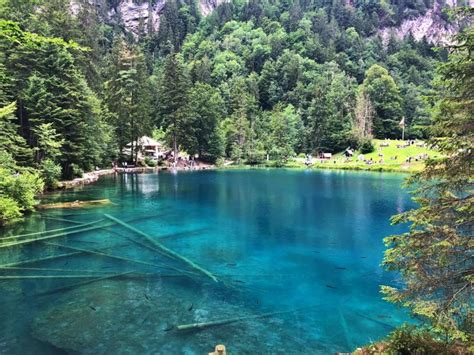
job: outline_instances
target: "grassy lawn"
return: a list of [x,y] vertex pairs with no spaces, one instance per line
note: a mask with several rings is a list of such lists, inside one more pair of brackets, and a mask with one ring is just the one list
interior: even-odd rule
[[[313,159],[313,164],[310,168],[322,168],[337,169],[358,170],[379,171],[402,172],[413,172],[420,171],[424,166],[424,162],[421,158],[416,161],[415,157],[427,154],[431,159],[441,155],[437,151],[426,147],[420,147],[416,145],[423,142],[417,141],[415,144],[405,148],[397,148],[397,145],[404,145],[403,141],[399,140],[379,140],[375,139],[373,142],[375,147],[375,151],[369,154],[364,154],[364,158],[369,161],[372,157],[373,164],[368,164],[358,159],[360,152],[355,152],[353,157],[346,159],[342,153],[335,154],[332,159],[324,161],[317,159]],[[305,168],[304,159],[298,158],[288,162],[285,167],[292,168]],[[388,143],[389,147],[380,147],[380,143]],[[408,157],[412,158],[411,162],[407,162]],[[383,154],[383,158],[379,156],[379,154]],[[379,162],[382,158],[384,162]]]

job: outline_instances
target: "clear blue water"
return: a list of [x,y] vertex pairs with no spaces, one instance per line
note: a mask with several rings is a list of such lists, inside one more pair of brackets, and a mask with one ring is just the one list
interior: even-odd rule
[[[34,214],[16,227],[0,231],[0,238],[16,234],[74,226],[72,221],[85,223],[102,219],[104,212],[125,221],[216,275],[218,284],[182,262],[157,253],[145,238],[119,225],[51,239],[51,243],[97,251],[151,264],[146,265],[89,253],[83,253],[16,266],[43,270],[17,269],[0,270],[0,276],[53,275],[86,276],[90,278],[17,279],[0,281],[0,354],[118,353],[207,354],[218,343],[226,344],[229,354],[320,354],[348,351],[382,337],[396,326],[410,320],[405,312],[382,300],[379,290],[381,284],[390,285],[397,282],[397,276],[380,268],[384,248],[382,237],[403,231],[403,227],[390,225],[389,216],[413,207],[408,194],[401,187],[404,175],[334,171],[254,170],[231,170],[130,175],[103,178],[96,184],[47,196],[46,202],[83,200],[109,198],[113,205],[82,209],[49,210]],[[54,245],[37,242],[18,247],[0,248],[0,265],[72,252]],[[172,329],[174,325],[236,318],[251,317],[247,320],[197,330],[179,331]],[[83,281],[122,272],[133,273],[80,285]],[[276,313],[263,319],[255,317],[266,313]]]

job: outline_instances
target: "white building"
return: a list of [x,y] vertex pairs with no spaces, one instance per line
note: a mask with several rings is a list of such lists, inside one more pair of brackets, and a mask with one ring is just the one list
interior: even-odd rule
[[[146,157],[156,160],[165,156],[169,151],[164,145],[164,144],[153,139],[147,136],[140,137],[136,142],[133,142],[134,150],[138,148],[138,159],[143,159]],[[125,146],[124,153],[130,155],[131,153],[132,141]]]

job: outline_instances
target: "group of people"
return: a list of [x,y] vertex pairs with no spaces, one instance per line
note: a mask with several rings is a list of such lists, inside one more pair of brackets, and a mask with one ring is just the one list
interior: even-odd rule
[[414,160],[415,161],[419,161],[424,160],[429,158],[429,155],[426,153],[422,154],[419,154],[414,157],[409,156],[409,157],[406,158],[406,163],[410,163]]
[[182,168],[186,170],[192,170],[196,168],[197,167],[196,162],[194,156],[190,156],[186,157],[178,156],[176,160],[175,160],[173,156],[168,159],[173,169]]

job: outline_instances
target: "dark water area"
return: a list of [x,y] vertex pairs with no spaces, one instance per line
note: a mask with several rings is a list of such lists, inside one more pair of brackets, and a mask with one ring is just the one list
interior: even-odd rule
[[[397,275],[385,271],[380,267],[384,250],[383,237],[404,231],[404,226],[390,226],[390,216],[414,207],[407,192],[401,188],[404,175],[337,171],[252,170],[231,170],[128,175],[105,177],[95,184],[72,190],[49,194],[44,202],[109,199],[113,204],[90,208],[44,210],[30,216],[22,223],[0,231],[0,264],[11,268],[0,270],[0,354],[62,354],[66,353],[115,354],[207,354],[219,343],[225,344],[229,354],[329,354],[338,351],[347,352],[384,336],[395,327],[411,319],[404,311],[382,300],[380,285],[395,285],[398,281]],[[218,283],[178,258],[172,258],[143,236],[121,225],[111,223],[103,214],[108,214],[125,222],[215,275]],[[95,221],[87,227],[100,227],[16,246],[7,246],[9,242],[49,236],[54,233],[6,239],[14,235],[72,227],[65,231],[88,229],[79,225]],[[175,325],[210,322],[246,317],[241,321],[178,332]],[[15,280],[4,276],[20,276]],[[35,262],[18,264],[30,260]]]

